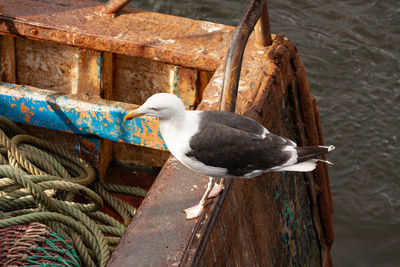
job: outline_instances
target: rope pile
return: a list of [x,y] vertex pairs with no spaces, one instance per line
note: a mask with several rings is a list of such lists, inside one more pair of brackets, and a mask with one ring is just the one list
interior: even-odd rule
[[[0,229],[6,227],[34,222],[42,222],[67,240],[71,240],[85,266],[104,266],[132,218],[136,214],[136,209],[120,199],[112,195],[108,191],[116,192],[120,191],[143,197],[147,193],[143,189],[127,186],[104,184],[95,182],[95,173],[92,167],[83,160],[56,145],[35,137],[26,135],[22,129],[12,122],[5,118],[0,116],[0,165],[0,207]],[[123,224],[112,217],[100,211],[103,207],[104,201],[116,210],[123,220]],[[85,204],[74,201],[76,194],[85,200]]]

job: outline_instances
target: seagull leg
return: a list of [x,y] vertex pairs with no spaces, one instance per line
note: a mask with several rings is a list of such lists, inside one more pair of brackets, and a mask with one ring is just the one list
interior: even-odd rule
[[224,190],[225,186],[225,180],[223,177],[220,182],[221,183],[215,183],[215,184],[210,193],[208,197],[208,198],[212,198],[217,196],[218,195]]
[[209,177],[209,182],[207,188],[200,201],[199,204],[184,210],[184,211],[186,214],[186,219],[191,220],[189,219],[193,219],[199,217],[204,208],[206,199],[210,198],[209,197],[209,195],[215,184],[215,181],[213,177]]

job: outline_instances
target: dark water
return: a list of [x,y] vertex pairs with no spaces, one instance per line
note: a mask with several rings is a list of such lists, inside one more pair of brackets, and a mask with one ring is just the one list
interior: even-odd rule
[[[330,170],[332,191],[335,210],[334,214],[335,238],[332,254],[335,266],[400,266],[400,88],[400,0],[373,1],[285,0],[269,1],[269,8],[272,32],[281,33],[290,38],[297,46],[306,65],[310,87],[318,102],[325,140],[325,144],[334,144],[337,148],[328,158],[336,164]],[[129,5],[132,7],[232,25],[237,24],[248,1],[145,0],[135,0]]]

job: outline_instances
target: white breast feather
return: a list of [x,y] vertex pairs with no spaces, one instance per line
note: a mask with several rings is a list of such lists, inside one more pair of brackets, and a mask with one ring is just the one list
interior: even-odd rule
[[199,123],[200,117],[198,111],[186,111],[185,114],[185,118],[182,118],[178,121],[160,121],[160,131],[163,138],[168,148],[173,155],[182,163],[189,168],[193,170],[210,176],[219,177],[223,176],[227,174],[227,169],[225,168],[208,166],[194,158],[186,156],[186,153],[191,150],[189,143],[190,143],[190,138],[194,135],[199,131]]

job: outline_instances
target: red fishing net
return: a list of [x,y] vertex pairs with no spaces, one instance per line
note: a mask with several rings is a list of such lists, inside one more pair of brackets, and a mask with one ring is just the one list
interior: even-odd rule
[[79,257],[69,242],[46,226],[42,224],[33,222],[28,225],[18,225],[0,229],[0,266],[24,266],[28,265],[43,266],[80,266],[80,261]]

